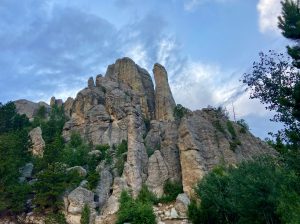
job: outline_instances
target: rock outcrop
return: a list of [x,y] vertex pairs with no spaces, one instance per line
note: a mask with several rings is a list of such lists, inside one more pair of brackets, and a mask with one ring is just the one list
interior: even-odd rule
[[41,106],[44,106],[45,108],[46,116],[50,111],[50,106],[44,102],[40,102],[36,103],[23,99],[18,100],[14,101],[14,103],[16,107],[17,112],[20,114],[24,114],[31,120],[37,114],[38,110]]
[[40,127],[37,127],[33,129],[29,132],[29,134],[32,144],[32,146],[31,151],[33,155],[39,157],[43,157],[45,145],[45,142],[42,136],[42,131]]
[[167,72],[163,66],[157,63],[154,66],[153,71],[156,85],[155,90],[155,119],[158,120],[170,121],[174,120],[173,111],[176,105],[170,89],[170,87],[168,83],[168,77]]
[[[144,184],[153,192],[159,196],[164,195],[164,184],[168,181],[182,182],[184,193],[178,196],[176,201],[169,205],[161,205],[155,208],[155,212],[159,221],[179,219],[186,221],[186,211],[196,183],[208,172],[220,163],[235,164],[261,154],[275,155],[274,151],[248,131],[241,133],[241,128],[237,123],[230,121],[216,110],[212,109],[205,109],[187,113],[183,118],[174,120],[173,112],[176,105],[169,85],[167,72],[162,65],[155,64],[153,70],[155,81],[155,90],[150,74],[144,69],[138,66],[130,58],[118,59],[114,64],[108,66],[105,76],[99,75],[89,78],[86,88],[80,91],[74,99],[70,98],[64,103],[60,100],[51,99],[51,105],[63,105],[65,114],[69,118],[63,129],[63,137],[67,143],[72,133],[77,132],[94,148],[88,155],[106,158],[97,165],[96,171],[100,177],[96,187],[93,191],[86,190],[89,181],[85,180],[65,198],[65,209],[67,220],[71,223],[79,223],[82,209],[85,203],[91,208],[93,219],[96,223],[114,223],[116,219],[115,215],[119,208],[119,200],[122,190],[128,190],[135,198]],[[42,156],[44,144],[40,127],[29,132],[34,146],[32,150],[34,155]],[[19,111],[27,111],[27,116],[32,117],[38,104],[29,104],[34,108],[24,110],[26,103],[15,102]],[[88,166],[69,168],[79,172],[82,177],[88,176],[90,171]],[[118,153],[118,147],[124,139],[129,146],[126,152]],[[105,157],[103,152],[96,150],[98,145],[107,145],[108,145]],[[95,210],[96,206],[100,212],[96,215]]]
[[[180,159],[182,174],[182,182],[184,191],[190,196],[193,194],[193,188],[198,181],[209,171],[213,169],[217,165],[221,163],[230,164],[236,164],[246,159],[263,154],[276,154],[268,145],[249,133],[241,133],[241,127],[237,124],[220,115],[218,111],[214,110],[199,110],[189,114],[184,118],[183,118],[179,127],[179,133],[178,144],[180,151]],[[228,125],[232,125],[234,133],[230,133]]]

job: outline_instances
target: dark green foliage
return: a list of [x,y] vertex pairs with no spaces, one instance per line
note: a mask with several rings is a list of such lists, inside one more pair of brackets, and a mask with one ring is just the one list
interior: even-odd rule
[[29,145],[28,132],[24,130],[12,131],[8,133],[4,133],[0,135],[0,211],[15,212],[21,212],[24,208],[27,197],[27,193],[29,192],[30,188],[26,183],[19,183],[19,176],[20,178],[19,168],[23,166],[30,160],[30,156],[28,152]]
[[227,129],[231,135],[232,139],[236,139],[237,138],[237,134],[236,134],[235,130],[231,121],[227,121],[226,126],[227,124]]
[[194,201],[189,207],[189,218],[195,223],[298,223],[300,212],[299,178],[294,173],[278,165],[278,161],[268,158],[262,158],[253,161],[241,163],[237,168],[230,167],[226,168],[222,167],[218,167],[204,177],[197,187],[196,192],[202,203]]
[[54,140],[58,135],[61,136],[62,130],[66,120],[63,107],[59,107],[55,105],[51,109],[49,121],[42,123],[42,125],[43,139],[44,139],[46,144],[48,143],[52,143]]
[[66,166],[60,163],[52,163],[54,164],[49,164],[47,168],[37,174],[37,182],[33,185],[35,196],[33,202],[36,206],[38,211],[42,211],[46,209],[50,210],[52,212],[57,212],[60,208],[62,204],[62,199],[61,201],[62,195],[66,189],[70,188],[71,189],[75,187],[80,183],[81,179],[78,175],[76,171],[72,172],[66,172]]
[[181,183],[179,182],[171,181],[169,180],[165,182],[164,187],[164,194],[160,199],[159,197],[158,202],[166,203],[174,201],[178,195],[178,194],[183,193],[183,188]]
[[227,110],[221,106],[217,107],[219,108],[214,108],[214,109],[217,113],[217,117],[221,118],[225,118],[227,119],[229,118],[229,114]]
[[[282,14],[283,15],[279,16],[279,21],[278,25],[279,27],[282,31],[283,36],[285,36],[285,37],[296,41],[300,39],[300,18],[299,1],[285,0],[283,1],[282,2]],[[288,51],[288,53],[294,60],[293,64],[298,68],[300,67],[299,61],[300,57],[300,50],[298,45],[296,45],[291,47],[289,46],[287,47]]]
[[7,132],[18,130],[20,130],[25,127],[28,126],[29,126],[29,122],[28,118],[25,115],[21,115],[17,114],[15,105],[13,102],[9,102],[5,104],[4,105],[0,103],[0,134]]
[[86,204],[85,203],[81,216],[80,223],[83,224],[89,224],[90,220],[90,209],[88,205]]
[[46,114],[47,110],[46,112],[46,107],[43,105],[39,107],[37,111],[36,116],[37,117],[41,119],[45,119],[46,118]]
[[128,145],[126,140],[122,140],[121,144],[117,146],[117,150],[116,155],[117,160],[115,166],[117,169],[119,176],[121,176],[123,172],[126,159],[127,159],[127,155],[126,154],[128,150]]
[[99,173],[94,170],[93,170],[89,172],[87,177],[88,185],[88,189],[90,190],[94,190],[96,187],[100,179]]
[[250,130],[249,127],[249,126],[244,119],[241,119],[237,121],[237,124],[241,126],[240,133],[244,133],[243,134]]
[[134,200],[126,191],[122,191],[120,199],[120,206],[119,210],[117,214],[117,219],[118,217],[116,224],[122,224],[126,222],[128,222],[132,224],[154,224],[156,223],[155,218],[154,212],[153,211],[151,202],[146,201],[142,201],[146,198],[141,196],[144,199],[138,200]]
[[143,185],[141,190],[140,190],[139,194],[137,198],[138,201],[145,203],[152,203],[156,204],[158,201],[158,199],[155,194],[154,194],[150,191],[146,185]]
[[276,113],[272,120],[277,122],[281,122],[285,125],[285,129],[278,133],[277,136],[296,147],[300,144],[300,116],[297,115],[300,114],[300,83],[300,75],[296,68],[292,66],[288,59],[285,58],[283,54],[278,54],[272,51],[268,54],[260,53],[260,61],[253,64],[253,69],[252,73],[244,75],[243,82],[247,84],[251,92],[250,99],[254,98],[259,99],[262,103],[267,105],[266,108],[271,111],[275,111]]
[[106,144],[107,145],[96,145],[95,150],[97,150],[101,152],[101,158],[102,160],[106,159],[108,154],[108,150],[110,149],[110,146]]
[[220,132],[224,134],[226,133],[224,128],[223,127],[219,119],[218,119],[213,122],[213,126]]
[[151,119],[147,118],[142,119],[144,120],[145,127],[146,129],[146,133],[148,133],[150,129],[150,120]]
[[182,118],[187,114],[188,110],[180,104],[177,104],[174,109],[173,114],[175,118],[176,119],[180,120]]
[[118,144],[117,151],[117,156],[119,156],[128,151],[128,147],[127,142],[126,140],[122,140],[121,144],[119,146]]
[[154,149],[150,147],[146,147],[146,152],[147,150],[148,159],[152,154],[153,156],[153,154],[155,150]]
[[64,214],[59,212],[60,213],[53,213],[47,214],[45,221],[45,224],[67,224]]

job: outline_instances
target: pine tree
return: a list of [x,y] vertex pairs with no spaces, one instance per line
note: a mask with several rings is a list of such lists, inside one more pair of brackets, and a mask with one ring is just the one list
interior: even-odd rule
[[[293,0],[286,0],[281,3],[282,5],[282,15],[278,17],[279,21],[278,26],[282,31],[283,36],[287,38],[298,42],[300,39],[300,1],[298,0],[297,1]],[[293,63],[295,67],[300,68],[300,47],[298,43],[296,45],[292,46],[287,46],[288,54],[294,59]]]

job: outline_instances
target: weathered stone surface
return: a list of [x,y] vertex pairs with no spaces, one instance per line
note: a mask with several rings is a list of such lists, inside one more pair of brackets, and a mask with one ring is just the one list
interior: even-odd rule
[[72,97],[68,97],[66,101],[63,105],[64,105],[64,111],[65,115],[69,118],[71,117],[72,109],[73,104],[74,100]]
[[139,111],[135,111],[129,116],[128,123],[128,146],[127,161],[126,161],[123,174],[125,179],[127,182],[128,186],[132,189],[132,193],[135,198],[140,190],[144,181],[145,181],[147,176],[146,171],[148,161],[148,157],[146,151],[143,141],[144,126],[142,116],[137,112]]
[[148,178],[146,182],[147,185],[150,190],[158,196],[162,196],[163,192],[163,187],[166,180],[168,180],[169,175],[168,174],[168,169],[166,164],[162,156],[160,151],[156,150],[153,155],[149,158],[148,167]]
[[[228,164],[235,164],[245,159],[248,159],[263,154],[274,154],[274,150],[261,141],[250,134],[245,135],[240,133],[238,125],[233,123],[237,137],[236,141],[240,142],[233,151],[229,143],[233,141],[232,137],[227,129],[227,119],[217,116],[216,112],[198,111],[191,113],[182,120],[179,129],[179,137],[178,144],[180,151],[180,160],[182,172],[182,180],[184,192],[191,196],[195,185],[208,171],[221,162]],[[221,126],[221,128],[213,124],[217,121]]]
[[64,104],[63,103],[62,99],[56,99],[53,95],[50,100],[50,106],[53,107],[55,105],[59,107],[60,107]]
[[79,176],[84,177],[88,174],[87,173],[86,169],[82,168],[84,167],[79,166],[75,166],[73,167],[67,168],[67,171],[72,171],[70,172],[75,171],[79,174]]
[[184,217],[188,216],[187,215],[187,212],[189,204],[190,204],[190,200],[188,196],[186,195],[188,194],[183,193],[181,194],[179,194],[176,199],[175,208],[179,215],[179,216]]
[[106,74],[106,77],[114,81],[123,83],[127,85],[136,93],[140,100],[141,109],[143,114],[145,118],[151,119],[154,114],[154,90],[153,83],[151,77],[148,72],[144,69],[140,68],[139,66],[135,64],[133,60],[129,58],[123,58],[118,60],[112,65],[108,66]]
[[68,213],[75,215],[81,214],[83,208],[86,203],[90,208],[94,209],[96,206],[94,200],[94,193],[86,189],[81,187],[78,187],[72,191],[67,197],[68,201]]
[[107,201],[111,193],[110,191],[113,183],[113,177],[111,173],[110,172],[108,167],[105,167],[100,173],[100,180],[97,186],[95,191],[99,198],[99,205],[100,211]]
[[95,85],[93,77],[90,77],[88,80],[88,88],[92,88],[96,86]]
[[32,146],[31,151],[33,155],[39,157],[43,157],[44,150],[45,146],[45,142],[42,136],[42,131],[40,127],[37,127],[33,129],[29,132],[29,134],[32,144]]
[[19,169],[19,171],[22,177],[26,178],[30,178],[32,175],[32,173],[34,165],[31,163],[26,163],[24,167],[23,165],[23,167]]
[[173,121],[174,119],[173,112],[176,105],[169,86],[168,81],[168,76],[166,71],[164,67],[157,63],[154,66],[153,70],[155,81],[156,86],[155,87],[155,118],[156,120]]
[[16,107],[16,111],[20,114],[24,114],[30,119],[32,119],[36,114],[38,110],[41,106],[44,106],[46,109],[46,116],[50,111],[50,106],[44,102],[35,103],[24,99],[22,99],[14,101],[14,103]]

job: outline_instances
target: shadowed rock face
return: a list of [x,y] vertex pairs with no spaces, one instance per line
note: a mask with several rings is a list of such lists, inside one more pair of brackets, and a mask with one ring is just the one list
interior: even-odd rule
[[[228,131],[228,118],[220,116],[216,110],[206,109],[189,112],[180,120],[174,120],[173,111],[176,105],[169,86],[167,73],[163,65],[155,64],[153,70],[156,85],[154,93],[153,83],[150,75],[146,70],[141,68],[128,58],[117,59],[114,64],[108,66],[105,76],[97,75],[94,83],[94,78],[89,79],[86,87],[78,93],[75,99],[70,98],[63,104],[65,113],[69,119],[64,125],[63,136],[67,142],[72,132],[78,132],[85,140],[93,145],[106,144],[110,146],[108,150],[111,162],[103,161],[98,165],[96,171],[100,174],[100,179],[94,192],[97,195],[94,199],[93,193],[82,188],[78,188],[69,195],[67,203],[67,213],[69,219],[78,222],[80,216],[78,211],[82,210],[83,197],[88,197],[88,202],[95,216],[94,201],[101,209],[101,216],[95,217],[96,223],[101,223],[109,217],[118,211],[120,194],[123,189],[128,189],[135,198],[145,183],[151,191],[162,196],[164,183],[168,180],[182,182],[185,194],[191,197],[195,185],[205,174],[220,163],[231,164],[236,164],[243,160],[251,158],[260,154],[266,154],[275,155],[275,152],[264,143],[247,131],[242,133],[238,124],[231,122],[236,136],[232,136],[232,130]],[[128,141],[128,151],[122,154],[124,165],[123,173],[117,172],[117,155],[116,148],[124,140]],[[37,107],[37,104],[20,101],[16,101],[18,111],[27,111],[28,116],[32,117]],[[186,208],[186,204],[178,206],[178,213]],[[53,98],[53,103],[61,103]],[[42,154],[40,149],[38,155]]]
[[166,71],[164,67],[157,63],[154,66],[153,71],[156,85],[155,90],[155,119],[158,120],[168,121],[172,121],[174,120],[173,111],[176,105],[170,89],[170,87],[168,83],[168,76]]
[[16,107],[17,112],[20,114],[24,114],[30,119],[32,119],[36,114],[38,110],[41,106],[44,106],[46,108],[46,112],[47,114],[50,110],[50,106],[44,102],[35,103],[24,99],[22,99],[14,101],[14,103]]

